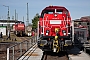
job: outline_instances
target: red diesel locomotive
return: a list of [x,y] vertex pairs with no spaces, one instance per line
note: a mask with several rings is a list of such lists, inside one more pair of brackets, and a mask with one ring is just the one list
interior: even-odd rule
[[25,24],[22,22],[16,22],[13,26],[13,30],[16,35],[21,36],[25,35]]
[[72,33],[71,19],[69,11],[64,7],[62,6],[50,6],[46,7],[46,8],[42,10],[40,18],[38,22],[38,47],[42,49],[44,51],[51,51],[56,52],[68,50],[66,48],[70,47],[72,44],[72,35],[71,31]]

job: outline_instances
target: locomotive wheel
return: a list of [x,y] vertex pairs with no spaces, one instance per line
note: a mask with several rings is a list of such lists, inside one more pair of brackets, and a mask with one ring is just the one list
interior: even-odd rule
[[20,36],[22,36],[22,33],[20,33]]
[[17,31],[15,31],[16,36],[17,35]]
[[64,41],[60,41],[59,39],[59,43],[60,51],[63,51],[64,49],[64,43],[65,45]]
[[65,50],[64,49],[64,42],[62,40],[61,44],[61,48],[62,50],[61,51]]

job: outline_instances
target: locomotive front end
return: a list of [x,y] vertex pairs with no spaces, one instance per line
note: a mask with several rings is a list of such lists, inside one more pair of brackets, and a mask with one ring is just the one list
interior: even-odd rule
[[66,41],[67,40],[71,41],[71,37],[70,39],[71,35],[71,19],[69,13],[69,12],[65,7],[57,6],[50,6],[48,7],[47,7],[42,11],[40,19],[38,25],[38,30],[39,36],[38,45],[42,50],[46,51],[50,51],[57,52],[65,50],[64,47],[65,46],[67,46]]
[[23,36],[25,33],[25,24],[22,22],[16,22],[13,26],[14,33],[17,35]]

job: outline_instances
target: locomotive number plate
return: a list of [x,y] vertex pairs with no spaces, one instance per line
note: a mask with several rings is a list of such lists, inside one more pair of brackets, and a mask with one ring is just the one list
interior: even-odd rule
[[61,24],[61,20],[50,20],[50,24]]

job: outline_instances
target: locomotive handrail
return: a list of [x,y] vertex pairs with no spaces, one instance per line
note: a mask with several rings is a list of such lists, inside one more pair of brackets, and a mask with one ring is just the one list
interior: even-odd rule
[[[44,36],[44,16],[43,19],[43,33],[42,33]],[[45,14],[44,15],[45,17]]]
[[[47,18],[48,20],[48,15],[46,18],[46,21],[48,21]],[[48,28],[48,24],[46,24],[47,26]],[[45,23],[46,23],[46,22],[45,21]]]
[[[66,17],[67,19],[66,19],[66,28],[67,28],[67,32],[68,32],[68,18]],[[67,15],[66,15],[67,16]],[[68,34],[67,34],[68,35]]]
[[72,32],[72,40],[74,44],[74,21],[71,21],[71,25],[72,29],[71,28]]

